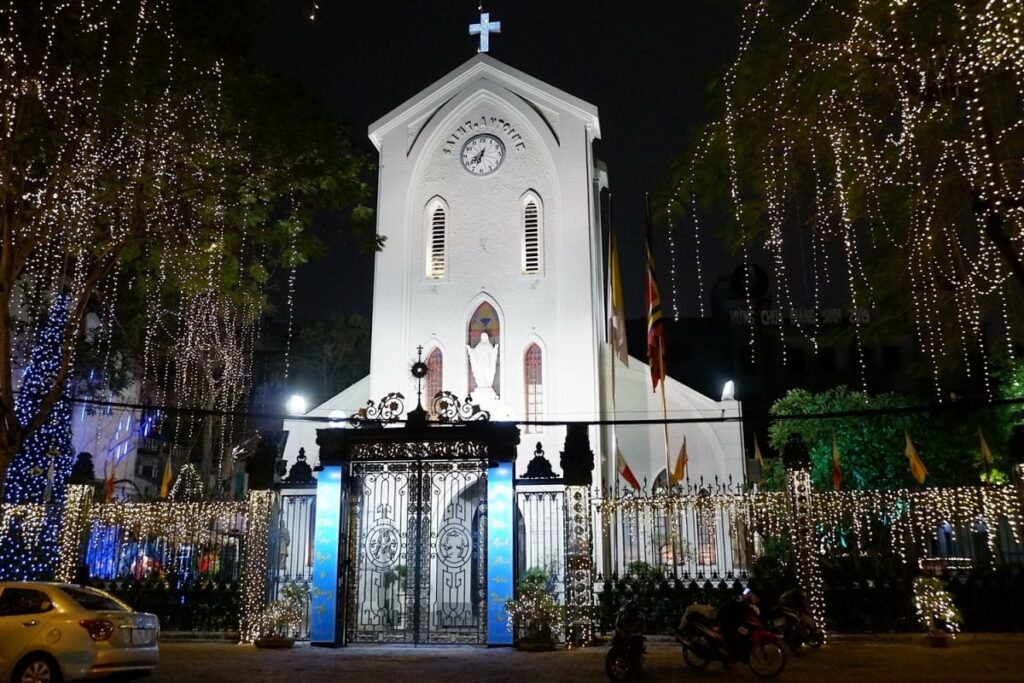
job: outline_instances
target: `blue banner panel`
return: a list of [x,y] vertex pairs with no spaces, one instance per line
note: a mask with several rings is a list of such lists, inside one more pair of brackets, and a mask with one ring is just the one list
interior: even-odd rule
[[318,475],[315,523],[314,555],[311,597],[311,642],[336,644],[336,625],[338,578],[339,536],[340,532],[342,471],[340,466],[328,466]]
[[487,477],[488,497],[487,538],[488,626],[488,645],[512,645],[514,636],[508,628],[508,617],[505,607],[505,601],[513,597],[513,463],[501,463],[494,467],[489,468]]

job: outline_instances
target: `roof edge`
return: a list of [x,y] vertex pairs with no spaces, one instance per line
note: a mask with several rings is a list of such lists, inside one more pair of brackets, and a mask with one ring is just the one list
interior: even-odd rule
[[469,82],[481,75],[494,74],[510,79],[526,94],[534,95],[543,100],[554,101],[585,119],[589,119],[596,140],[601,137],[598,110],[596,106],[504,63],[485,53],[479,53],[431,84],[368,126],[368,136],[379,152],[383,137],[392,130],[422,113],[424,103],[430,99],[446,100],[463,88]]

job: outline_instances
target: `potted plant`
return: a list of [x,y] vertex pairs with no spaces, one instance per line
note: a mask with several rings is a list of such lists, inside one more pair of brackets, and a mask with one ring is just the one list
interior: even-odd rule
[[925,636],[926,642],[933,647],[945,647],[952,641],[962,625],[962,616],[956,607],[944,581],[936,577],[916,577],[913,587],[915,605],[920,623],[926,631]]
[[508,627],[516,636],[516,644],[519,649],[534,651],[554,650],[555,634],[562,629],[562,608],[555,600],[553,594],[553,579],[547,570],[539,567],[528,569],[517,583],[517,598],[506,601],[505,606],[509,621]]
[[253,642],[257,648],[288,648],[294,645],[296,632],[302,625],[305,616],[308,593],[306,587],[298,583],[289,583],[283,587],[280,598],[271,603],[259,616],[260,636]]

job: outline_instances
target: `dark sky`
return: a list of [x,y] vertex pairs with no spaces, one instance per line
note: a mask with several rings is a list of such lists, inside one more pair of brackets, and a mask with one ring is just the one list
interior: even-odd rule
[[[694,0],[514,2],[508,0],[485,3],[492,20],[502,21],[502,33],[491,37],[491,56],[598,106],[604,136],[597,153],[608,165],[615,210],[615,225],[621,241],[628,317],[643,316],[642,273],[643,194],[665,189],[671,162],[684,149],[690,130],[710,117],[708,85],[735,53],[738,18],[733,3],[716,0]],[[366,137],[367,126],[474,55],[478,40],[468,35],[468,25],[479,20],[476,1],[349,2],[341,0],[321,0],[317,20],[309,21],[307,0],[276,2],[269,30],[256,47],[257,59],[295,78],[325,101],[353,130],[360,143],[372,149]],[[370,312],[372,256],[356,257],[344,236],[325,235],[331,252],[324,261],[301,269],[297,283],[296,317],[320,317],[335,312]],[[664,301],[669,304],[668,254],[664,237],[656,247]],[[679,280],[686,311],[695,308],[692,277]],[[704,281],[728,267],[728,259],[712,257]]]

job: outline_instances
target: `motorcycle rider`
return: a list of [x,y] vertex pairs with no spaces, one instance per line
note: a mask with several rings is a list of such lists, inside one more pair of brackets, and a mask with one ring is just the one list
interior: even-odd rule
[[719,606],[718,611],[718,621],[730,656],[736,658],[744,634],[741,630],[747,621],[749,609],[755,609],[759,601],[758,597],[750,588],[746,588],[742,594],[731,599]]

